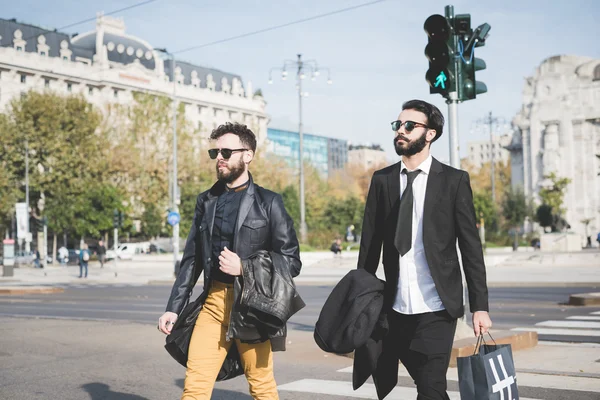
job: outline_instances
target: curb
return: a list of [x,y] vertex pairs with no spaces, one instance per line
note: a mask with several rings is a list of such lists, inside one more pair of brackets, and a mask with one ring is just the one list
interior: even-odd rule
[[[493,333],[496,344],[510,344],[513,352],[516,351],[535,347],[538,343],[538,336],[537,332],[529,331],[520,332],[506,331],[495,331]],[[457,367],[457,357],[465,357],[473,355],[476,346],[477,338],[471,338],[455,340],[452,349],[449,367]],[[349,353],[347,354],[337,354],[344,357],[354,358],[354,353]],[[487,342],[490,343],[491,339]]]
[[585,287],[600,288],[600,282],[538,282],[540,281],[532,282],[525,282],[521,281],[517,282],[489,282],[488,280],[487,285],[489,287],[504,288],[527,287]]
[[[538,343],[538,336],[537,332],[529,331],[518,332],[510,331],[497,331],[492,333],[495,340],[495,344],[510,344],[513,352],[516,351],[535,347]],[[457,357],[465,357],[473,355],[476,346],[477,338],[473,337],[472,338],[455,340],[452,349],[450,363],[450,367],[457,367]],[[493,344],[490,337],[487,344]]]
[[48,287],[32,286],[30,287],[0,287],[0,294],[10,295],[33,294],[42,294],[63,293],[65,288],[53,287]]
[[600,305],[600,292],[596,292],[592,293],[585,293],[570,295],[568,304],[575,306],[581,306]]

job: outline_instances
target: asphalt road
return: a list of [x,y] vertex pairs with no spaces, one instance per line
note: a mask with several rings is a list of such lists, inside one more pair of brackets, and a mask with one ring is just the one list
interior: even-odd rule
[[[170,286],[129,286],[121,287],[83,284],[67,285],[64,293],[49,295],[0,296],[0,316],[31,316],[91,320],[114,320],[147,323],[155,323],[163,311],[170,292]],[[591,314],[600,311],[600,307],[578,307],[566,305],[570,294],[590,292],[597,289],[581,287],[520,287],[518,288],[490,288],[490,309],[495,329],[529,329],[533,327],[552,331],[567,331],[561,334],[540,334],[540,340],[571,342],[600,343],[600,315]],[[290,328],[312,331],[322,306],[333,287],[329,285],[321,286],[299,286],[299,291],[307,306],[290,320]],[[583,317],[589,321],[574,321],[569,318]]]
[[[184,369],[173,361],[162,348],[165,339],[154,327],[163,310],[170,288],[166,286],[100,286],[84,284],[68,285],[64,293],[45,295],[0,296],[0,316],[4,317],[0,329],[0,399],[23,400],[37,399],[158,400],[179,398],[183,384]],[[290,320],[287,351],[275,354],[276,374],[281,400],[339,400],[352,398],[351,376],[347,369],[352,365],[351,359],[325,354],[317,348],[312,337],[313,328],[321,307],[332,287],[326,286],[300,286],[299,291],[308,306]],[[571,307],[560,304],[572,293],[585,292],[587,288],[522,288],[506,289],[494,288],[489,291],[495,326],[504,329],[529,326],[549,320],[564,320],[568,317],[594,312],[600,309]],[[598,400],[598,392],[576,391],[520,386],[521,399],[565,400]],[[217,383],[212,398],[218,400],[249,400],[246,379],[237,378],[230,381]],[[410,378],[400,376],[396,396],[390,400],[415,398]],[[572,335],[561,340],[597,341],[597,337]],[[456,399],[458,388],[456,381],[449,381],[450,398]]]

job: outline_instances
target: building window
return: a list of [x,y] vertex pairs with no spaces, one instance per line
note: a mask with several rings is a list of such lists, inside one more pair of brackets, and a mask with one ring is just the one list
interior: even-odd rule
[[40,54],[42,56],[46,56],[46,52],[45,51],[41,51]]
[[593,80],[595,81],[600,80],[600,64],[599,64],[595,67],[593,75]]
[[23,47],[21,46],[17,46],[16,49],[16,51],[23,51]]
[[88,87],[88,93],[91,97],[93,94],[93,87]]
[[114,98],[118,98],[118,91],[119,90],[115,89],[113,91],[113,96]]
[[50,79],[46,78],[44,81],[44,84],[45,88],[49,88],[50,84]]
[[67,91],[70,92],[72,91],[72,85],[71,83],[67,83]]
[[23,84],[27,83],[26,82],[26,75],[24,74],[20,74],[20,82]]
[[65,61],[68,61],[69,59],[69,57],[67,56],[63,56],[63,58],[61,58]]

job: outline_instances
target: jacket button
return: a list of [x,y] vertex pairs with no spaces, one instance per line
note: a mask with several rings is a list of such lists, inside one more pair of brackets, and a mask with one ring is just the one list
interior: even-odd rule
[[207,262],[211,262],[211,258],[209,257],[207,260]]

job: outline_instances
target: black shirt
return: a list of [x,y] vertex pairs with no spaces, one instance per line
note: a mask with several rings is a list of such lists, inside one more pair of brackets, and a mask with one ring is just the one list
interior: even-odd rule
[[225,246],[233,252],[233,245],[236,222],[241,200],[248,186],[249,181],[235,188],[227,188],[219,197],[217,201],[212,237],[212,255],[213,263],[211,273],[212,278],[218,281],[226,283],[233,283],[235,277],[222,272],[219,268],[219,257]]

